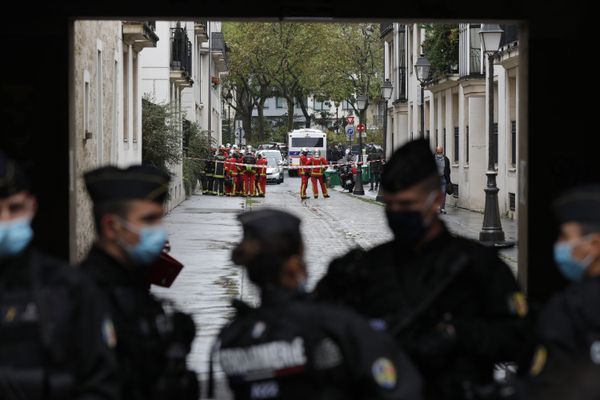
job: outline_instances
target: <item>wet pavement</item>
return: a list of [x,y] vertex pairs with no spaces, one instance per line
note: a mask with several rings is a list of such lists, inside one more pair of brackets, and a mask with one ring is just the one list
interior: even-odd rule
[[[236,216],[246,209],[255,209],[266,206],[282,208],[301,218],[309,275],[309,291],[325,272],[328,264],[333,257],[340,255],[357,246],[369,248],[391,239],[381,204],[374,200],[376,193],[367,191],[366,196],[359,197],[330,188],[330,199],[313,198],[310,183],[308,193],[311,198],[302,202],[299,197],[300,178],[290,178],[286,175],[284,183],[268,185],[266,198],[221,197],[197,195],[191,196],[166,217],[165,222],[172,248],[171,254],[186,266],[170,289],[153,287],[153,292],[160,297],[171,299],[183,310],[193,314],[198,331],[189,360],[190,367],[199,372],[205,389],[210,349],[220,328],[231,318],[234,312],[231,306],[231,299],[239,298],[252,304],[257,303],[257,292],[239,267],[233,265],[230,259],[231,250],[240,239],[242,233]],[[444,218],[451,230],[469,237],[476,237],[481,226],[481,214],[449,207]],[[217,387],[217,399],[230,398],[220,370],[216,365]],[[516,222],[514,227],[503,225],[508,238],[516,236]],[[508,250],[505,260],[513,259],[516,268],[516,248]]]

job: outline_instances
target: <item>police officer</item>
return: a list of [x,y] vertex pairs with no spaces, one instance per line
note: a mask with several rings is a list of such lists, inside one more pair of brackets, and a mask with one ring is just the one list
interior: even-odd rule
[[36,250],[31,244],[33,233],[31,226],[37,207],[36,197],[31,193],[28,179],[20,167],[0,151],[0,393],[0,399],[6,400],[79,399],[117,399],[118,391],[115,360],[109,346],[114,346],[115,338],[107,310],[101,307],[93,284],[75,269]]
[[118,359],[121,395],[123,399],[196,399],[198,395],[198,385],[195,373],[186,369],[186,358],[195,335],[194,321],[188,315],[177,311],[169,312],[150,292],[145,280],[146,269],[160,254],[167,238],[165,229],[162,225],[163,205],[169,188],[169,175],[153,167],[135,165],[125,169],[107,166],[88,172],[84,175],[86,187],[93,203],[93,212],[97,234],[97,239],[81,267],[98,285],[111,311],[117,334],[116,352]]
[[[567,391],[572,390],[573,386],[580,386],[593,370],[596,374],[594,379],[598,384],[600,368],[600,184],[592,184],[574,188],[565,193],[555,201],[554,208],[560,224],[560,235],[555,245],[554,252],[555,261],[560,271],[571,283],[568,288],[551,299],[542,311],[538,323],[538,345],[530,367],[529,398],[541,399],[568,398],[582,398],[567,395]],[[596,384],[593,388],[588,385],[588,398],[600,398],[600,385]]]
[[526,321],[527,304],[509,267],[498,258],[495,250],[450,233],[436,211],[441,199],[439,176],[429,142],[423,139],[410,142],[395,152],[384,169],[382,179],[386,217],[395,239],[363,253],[357,250],[331,263],[327,274],[318,284],[316,292],[318,298],[348,304],[378,324],[386,327],[406,349],[424,376],[427,399],[453,399],[476,398],[483,392],[493,389],[493,372],[495,363],[514,361],[520,353],[520,345],[529,333]]
[[304,291],[307,277],[299,219],[287,212],[266,208],[245,213],[239,217],[243,228],[243,239],[232,252],[232,259],[236,264],[245,266],[249,277],[261,290],[261,304],[257,309],[235,300],[236,316],[220,333],[212,356],[218,358],[236,399],[419,399],[421,382],[417,371],[394,343],[392,338],[371,328],[368,323],[352,311],[340,307],[314,303],[308,300]]
[[383,162],[383,158],[381,153],[377,152],[373,152],[369,154],[368,158],[370,173],[370,191],[379,190],[379,187]]

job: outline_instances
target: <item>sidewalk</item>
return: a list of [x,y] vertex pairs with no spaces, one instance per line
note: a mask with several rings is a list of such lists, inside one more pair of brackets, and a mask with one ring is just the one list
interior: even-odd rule
[[[453,206],[447,204],[446,210],[447,214],[441,216],[450,231],[454,233],[474,240],[478,240],[483,222],[483,213],[478,212]],[[518,264],[518,245],[511,248],[499,250],[499,255],[509,266],[516,277]],[[501,218],[502,227],[504,231],[506,240],[517,242],[518,224],[516,220]],[[351,194],[344,192],[348,195],[383,206],[381,203],[376,202],[377,191],[369,191],[370,184],[364,184],[365,196]],[[331,189],[342,192],[342,187],[336,186]]]

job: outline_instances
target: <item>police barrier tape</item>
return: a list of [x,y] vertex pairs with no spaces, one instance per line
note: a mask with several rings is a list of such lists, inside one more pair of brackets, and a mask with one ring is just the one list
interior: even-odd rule
[[[324,168],[346,166],[346,165],[355,166],[359,164],[366,165],[377,162],[384,163],[380,160],[376,160],[374,161],[367,161],[359,163],[358,162],[336,163],[325,164],[319,165],[308,165],[286,166],[281,166],[282,168],[287,170]],[[221,163],[231,165],[246,167],[269,168],[266,164],[261,165],[257,164],[234,163],[226,160],[224,161],[211,159],[190,157],[183,157],[186,159],[198,161],[210,161],[216,163]]]

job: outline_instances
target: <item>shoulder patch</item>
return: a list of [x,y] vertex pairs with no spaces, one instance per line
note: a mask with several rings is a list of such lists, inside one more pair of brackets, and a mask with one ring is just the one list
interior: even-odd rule
[[513,292],[509,298],[509,308],[513,314],[516,314],[520,317],[524,317],[528,314],[528,309],[527,300],[522,292]]
[[392,389],[396,386],[397,380],[397,376],[396,369],[393,363],[387,358],[381,357],[376,360],[373,364],[371,369],[373,377],[376,383],[381,387],[387,389]]
[[547,359],[547,349],[543,346],[539,346],[536,350],[530,370],[530,375],[534,377],[540,374],[544,367],[546,363]]
[[102,335],[104,340],[106,344],[109,348],[113,348],[117,345],[117,340],[114,325],[110,318],[106,317],[102,323]]
[[593,363],[597,365],[600,365],[600,341],[597,340],[592,343],[590,347],[590,357]]

